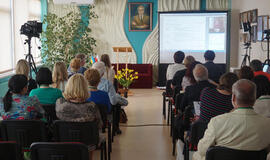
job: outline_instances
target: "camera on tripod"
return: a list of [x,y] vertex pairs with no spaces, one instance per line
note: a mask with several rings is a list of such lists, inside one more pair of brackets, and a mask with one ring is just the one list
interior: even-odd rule
[[21,26],[20,33],[29,37],[35,37],[39,38],[40,34],[42,31],[42,24],[41,22],[33,21],[27,21],[26,23]]

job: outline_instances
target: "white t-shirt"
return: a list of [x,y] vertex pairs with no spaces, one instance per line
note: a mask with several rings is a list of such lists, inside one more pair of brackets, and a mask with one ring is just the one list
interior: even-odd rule
[[167,69],[166,79],[168,80],[172,80],[174,76],[177,71],[185,69],[185,66],[183,64],[173,63],[175,64],[170,64]]

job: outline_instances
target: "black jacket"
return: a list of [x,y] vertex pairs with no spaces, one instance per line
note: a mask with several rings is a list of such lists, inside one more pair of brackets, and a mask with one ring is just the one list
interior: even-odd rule
[[218,65],[212,62],[207,62],[203,65],[208,69],[208,75],[209,79],[210,79],[216,82],[217,83],[219,83],[219,79],[220,77],[223,73],[223,72],[222,68]]

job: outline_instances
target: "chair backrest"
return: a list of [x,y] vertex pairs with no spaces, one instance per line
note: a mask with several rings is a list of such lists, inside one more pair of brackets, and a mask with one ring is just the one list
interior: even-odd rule
[[207,152],[206,155],[206,160],[266,160],[267,154],[268,153],[264,150],[258,151],[251,151],[237,150],[224,147],[218,146],[214,146],[216,147],[210,147]]
[[48,121],[49,124],[52,124],[54,120],[58,120],[57,116],[56,115],[55,104],[49,104],[47,105],[42,105],[42,107],[45,111],[45,116]]
[[4,141],[16,141],[20,146],[21,147],[30,147],[30,145],[34,142],[44,142],[48,139],[46,130],[44,122],[36,120],[3,120],[1,123],[1,128],[2,136]]
[[87,145],[97,145],[99,142],[99,130],[96,122],[70,122],[58,120],[54,122],[54,128],[55,126],[54,132],[56,140],[56,141],[63,142],[79,142],[83,143]]
[[191,127],[190,143],[193,149],[194,147],[197,148],[197,146],[201,138],[203,138],[205,131],[207,128],[207,123],[200,120],[198,120],[192,124]]
[[64,143],[46,142],[42,142],[40,143],[33,143],[31,146],[31,160],[89,160],[89,155],[87,146],[83,144],[79,143]]
[[108,107],[106,105],[102,104],[96,104],[99,110],[104,126],[105,125],[107,121],[108,109]]
[[10,141],[4,141],[0,142],[0,154],[1,160],[23,160],[23,158],[21,150],[19,146],[16,142]]

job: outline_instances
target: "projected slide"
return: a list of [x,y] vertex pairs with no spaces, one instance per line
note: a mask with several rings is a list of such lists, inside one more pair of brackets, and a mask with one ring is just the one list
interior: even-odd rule
[[226,63],[226,48],[227,26],[227,13],[160,13],[160,63],[174,63],[173,58],[174,52],[180,50],[184,51],[187,55],[191,55],[195,57],[195,59],[201,62],[204,62],[204,58],[203,55],[206,50],[213,50],[216,52],[216,56],[215,63]]

